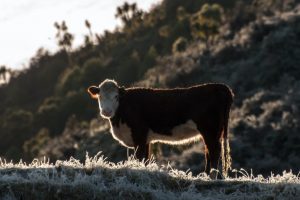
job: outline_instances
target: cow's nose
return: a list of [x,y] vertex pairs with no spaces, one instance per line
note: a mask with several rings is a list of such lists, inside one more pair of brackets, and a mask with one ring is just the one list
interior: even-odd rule
[[106,116],[110,116],[112,113],[112,111],[108,110],[103,110],[102,113]]

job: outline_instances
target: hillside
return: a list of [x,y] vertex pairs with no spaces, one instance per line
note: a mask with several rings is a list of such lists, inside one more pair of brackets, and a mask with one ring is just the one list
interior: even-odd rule
[[[232,135],[232,156],[235,161],[233,165],[237,168],[253,169],[255,173],[267,174],[271,171],[278,173],[285,169],[292,169],[297,172],[299,168],[300,161],[298,156],[299,148],[299,116],[300,56],[300,41],[299,35],[300,21],[299,8],[291,12],[279,13],[274,16],[264,17],[253,21],[239,30],[231,39],[224,39],[210,48],[210,53],[203,54],[203,49],[197,42],[191,45],[183,52],[160,59],[157,65],[147,72],[145,80],[139,82],[140,85],[153,86],[158,83],[165,87],[186,86],[199,83],[212,82],[225,82],[233,88],[235,95],[234,106],[231,113],[230,131]],[[173,159],[178,163],[180,156]],[[184,160],[179,162],[188,162]]]
[[259,199],[263,200],[274,199],[299,199],[300,195],[300,177],[290,172],[284,172],[280,175],[272,174],[268,177],[259,176],[255,177],[245,171],[236,171],[236,178],[229,178],[225,180],[210,180],[205,173],[197,176],[192,176],[190,172],[179,171],[168,166],[159,166],[153,161],[147,164],[139,162],[131,158],[126,161],[117,164],[108,162],[101,156],[97,155],[94,157],[86,157],[84,164],[73,158],[67,161],[56,161],[55,165],[46,161],[48,160],[40,161],[34,160],[31,164],[19,163],[5,163],[2,159],[0,163],[0,198],[3,199],[105,199],[213,199]]
[[[27,68],[22,71],[11,71],[11,79],[0,87],[0,157],[7,160],[31,162],[35,157],[41,159],[45,156],[54,163],[58,160],[68,160],[71,156],[84,163],[86,151],[93,155],[101,150],[106,159],[115,163],[126,159],[126,150],[108,134],[108,124],[99,117],[97,102],[91,100],[86,91],[87,86],[99,83],[108,77],[114,79],[123,86],[141,86],[166,88],[213,82],[221,82],[230,86],[235,94],[234,104],[232,108],[230,124],[230,137],[233,168],[238,169],[242,168],[253,173],[256,178],[248,177],[247,181],[254,184],[255,188],[246,191],[248,197],[253,191],[270,193],[277,192],[276,185],[269,184],[268,179],[259,178],[257,175],[269,176],[272,172],[276,174],[291,170],[297,174],[300,170],[300,134],[300,67],[300,0],[279,1],[267,0],[188,1],[174,0],[164,0],[147,12],[140,10],[136,4],[124,4],[116,9],[117,20],[121,20],[122,25],[114,30],[98,34],[87,25],[91,35],[86,35],[86,42],[78,48],[72,49],[69,41],[57,41],[61,51],[50,54],[46,49],[40,48],[32,58]],[[153,151],[159,165],[169,163],[173,168],[185,171],[189,169],[195,175],[203,171],[203,143],[199,143],[177,147],[158,144],[154,146]],[[67,28],[62,31],[61,26],[67,26],[67,22],[56,24],[57,31],[62,35],[71,36]],[[216,195],[221,195],[223,190],[218,191],[218,183],[227,188],[227,182],[208,182],[216,188]],[[299,180],[298,176],[287,173],[277,178],[282,182],[289,177]],[[231,183],[237,184],[236,188],[243,187],[242,181],[234,178]],[[293,193],[289,189],[297,186],[289,182],[286,191]],[[194,185],[193,179],[185,178],[189,185]],[[212,193],[205,189],[207,193],[200,194],[208,198]],[[183,186],[183,191],[187,192],[195,189]],[[152,176],[150,172],[145,170],[145,176]],[[233,191],[231,198],[240,193]],[[164,172],[167,178],[172,172]],[[150,185],[144,191],[152,190]],[[19,180],[28,178],[26,174]],[[278,192],[285,192],[285,187]],[[165,190],[173,190],[171,186]],[[54,169],[49,163],[48,168]],[[276,178],[270,177],[275,182]]]

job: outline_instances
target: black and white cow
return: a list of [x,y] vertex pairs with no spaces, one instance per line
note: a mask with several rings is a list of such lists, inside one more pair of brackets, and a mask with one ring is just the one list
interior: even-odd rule
[[230,151],[228,139],[228,124],[230,108],[233,100],[233,94],[230,88],[223,84],[204,84],[186,88],[164,89],[142,88],[128,88],[120,87],[115,81],[107,79],[98,86],[92,86],[87,89],[92,97],[98,100],[100,112],[101,116],[109,120],[112,136],[124,146],[136,149],[136,157],[141,160],[150,158],[150,146],[152,143],[159,142],[170,144],[181,144],[197,140],[203,138],[205,145],[205,153],[206,163],[205,172],[209,173],[212,168],[217,169],[220,156],[222,159],[223,174],[226,174],[231,164]]

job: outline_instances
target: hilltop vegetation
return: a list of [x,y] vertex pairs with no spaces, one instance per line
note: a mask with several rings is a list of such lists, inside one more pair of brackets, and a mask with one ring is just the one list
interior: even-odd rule
[[[281,1],[273,0],[259,0],[193,1],[165,0],[160,4],[155,6],[148,12],[140,10],[136,4],[124,4],[117,8],[116,15],[117,19],[122,21],[122,26],[111,32],[106,31],[102,34],[95,33],[92,24],[86,21],[87,32],[85,43],[77,49],[72,48],[73,35],[68,31],[67,22],[55,22],[58,44],[62,49],[53,55],[41,48],[31,60],[27,69],[19,72],[12,72],[10,81],[0,86],[0,157],[17,161],[21,158],[28,161],[36,157],[50,156],[51,161],[58,159],[67,159],[72,156],[84,162],[86,150],[94,155],[100,150],[111,161],[117,162],[126,159],[126,150],[110,137],[107,124],[98,117],[97,103],[89,99],[86,89],[89,85],[99,83],[106,78],[113,78],[123,85],[128,86],[135,85],[157,87],[167,87],[186,86],[207,82],[222,82],[228,84],[236,94],[231,116],[230,133],[232,148],[233,168],[253,169],[254,173],[268,175],[272,172],[280,173],[284,170],[299,171],[300,139],[299,131],[300,117],[300,56],[300,9],[298,0]],[[202,145],[198,143],[183,147],[169,147],[155,144],[154,153],[161,164],[169,160],[171,165],[184,170],[191,169],[194,174],[201,172],[203,164]]]

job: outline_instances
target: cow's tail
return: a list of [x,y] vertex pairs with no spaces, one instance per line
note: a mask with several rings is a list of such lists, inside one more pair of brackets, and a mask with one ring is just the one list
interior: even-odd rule
[[233,94],[231,90],[229,89],[230,92],[228,98],[227,96],[227,101],[224,114],[223,134],[222,143],[222,173],[224,177],[226,177],[229,169],[231,169],[231,161],[232,161],[230,153],[230,148],[228,134],[228,129],[229,117],[231,105],[233,101]]

